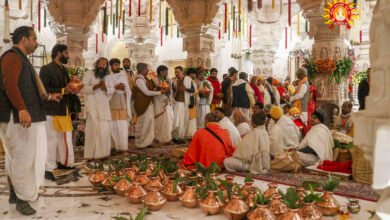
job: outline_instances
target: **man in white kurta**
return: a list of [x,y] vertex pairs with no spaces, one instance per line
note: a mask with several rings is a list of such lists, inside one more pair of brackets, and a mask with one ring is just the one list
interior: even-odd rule
[[197,113],[197,128],[199,129],[204,127],[204,123],[205,115],[210,112],[210,106],[212,102],[213,98],[213,87],[211,83],[207,80],[205,79],[204,72],[200,72],[197,77],[196,83],[198,91],[199,91],[198,96],[199,98],[197,104],[198,104]]
[[247,134],[238,144],[236,149],[232,157],[226,158],[224,162],[225,169],[231,172],[246,172],[248,171],[253,174],[262,174],[267,173],[270,168],[270,146],[268,134],[266,130],[264,125],[266,118],[265,112],[260,111],[253,114],[252,119],[252,124],[254,129]]
[[114,147],[116,151],[128,151],[128,136],[129,126],[128,121],[131,121],[132,116],[130,107],[131,99],[131,92],[127,77],[125,72],[120,70],[120,60],[115,58],[114,58],[109,61],[110,67],[112,73],[110,76],[112,82],[115,88],[115,91],[111,98],[110,103],[110,108],[111,112],[112,120],[110,124],[111,130],[111,135],[113,139],[114,143]]
[[147,78],[148,70],[147,64],[143,63],[137,63],[137,70],[138,74],[135,81],[134,97],[134,105],[137,116],[137,120],[135,128],[135,146],[138,148],[145,148],[151,146],[155,137],[154,130],[155,123],[154,118],[154,111],[152,99],[155,96],[161,95],[163,91],[155,91],[158,89],[154,87],[153,82]]
[[186,139],[192,139],[197,129],[197,117],[199,98],[198,96],[199,92],[196,83],[196,71],[194,68],[190,68],[186,71],[186,75],[190,77],[192,79],[191,83],[191,87],[189,97],[190,99],[188,107],[189,115],[189,120],[188,125],[185,136]]
[[111,147],[111,133],[110,124],[111,120],[110,101],[111,97],[114,93],[115,89],[110,76],[109,77],[108,60],[105,58],[99,58],[96,63],[94,71],[88,71],[85,75],[83,80],[84,86],[82,92],[85,98],[86,125],[85,132],[84,159],[101,159],[106,158],[110,155]]
[[153,78],[154,85],[157,87],[167,86],[169,87],[167,93],[155,96],[153,99],[154,114],[155,122],[155,129],[154,127],[155,135],[155,140],[162,144],[170,142],[172,139],[172,135],[173,123],[174,117],[172,103],[173,105],[172,90],[172,82],[167,75],[168,75],[168,67],[164,66],[165,65],[160,65],[157,69],[157,77]]
[[288,117],[284,115],[282,109],[278,106],[273,106],[270,110],[270,114],[275,123],[270,130],[270,153],[274,156],[278,156],[282,154],[292,148],[295,148],[299,143],[301,136],[299,129],[292,120]]
[[323,115],[320,112],[316,111],[311,115],[310,122],[312,127],[298,146],[298,154],[300,159],[304,166],[310,166],[320,161],[329,160],[333,160],[333,151],[334,143],[333,138],[327,126],[323,125],[324,119]]
[[175,68],[175,72],[176,78],[173,79],[174,94],[173,97],[175,101],[174,112],[175,117],[173,124],[173,138],[176,143],[185,143],[186,133],[188,129],[190,121],[189,109],[190,99],[190,95],[195,92],[195,88],[193,87],[192,80],[189,76],[185,76],[183,71],[184,71],[183,67],[179,66]]
[[228,130],[229,135],[232,142],[233,146],[237,146],[237,145],[241,140],[241,136],[237,128],[231,120],[225,116],[224,110],[221,108],[216,108],[213,113],[216,115],[219,120],[218,122],[221,127]]

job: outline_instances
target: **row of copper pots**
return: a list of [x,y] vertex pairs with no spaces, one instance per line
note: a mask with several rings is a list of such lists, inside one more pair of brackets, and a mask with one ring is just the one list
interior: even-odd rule
[[[103,172],[98,171],[89,177],[89,181],[95,186],[103,185],[107,190],[113,190],[119,195],[126,196],[131,203],[138,204],[143,202],[152,211],[157,211],[164,205],[166,201],[175,201],[180,200],[183,206],[189,208],[195,208],[198,204],[206,215],[213,215],[217,214],[223,209],[229,219],[239,219],[248,214],[248,219],[254,219],[258,220],[265,219],[321,219],[322,215],[329,216],[336,215],[340,206],[333,197],[331,192],[324,192],[322,197],[324,201],[313,204],[303,204],[304,190],[302,187],[297,188],[300,204],[304,208],[297,210],[289,210],[282,201],[277,189],[277,184],[273,183],[268,184],[268,188],[263,194],[266,199],[272,199],[268,207],[266,206],[256,205],[255,199],[258,192],[257,188],[253,187],[253,182],[248,182],[240,189],[242,197],[234,194],[229,202],[226,191],[221,187],[225,198],[221,201],[216,195],[216,191],[208,191],[207,197],[200,202],[195,192],[196,186],[186,186],[185,191],[178,185],[174,191],[174,182],[165,176],[162,184],[161,179],[161,175],[156,177],[149,177],[144,173],[139,173],[135,178],[135,182],[131,183],[124,179],[122,179],[113,186],[114,182],[111,179],[111,177]],[[234,175],[226,175],[226,182],[233,183]],[[249,212],[250,209],[254,209],[253,211]]]

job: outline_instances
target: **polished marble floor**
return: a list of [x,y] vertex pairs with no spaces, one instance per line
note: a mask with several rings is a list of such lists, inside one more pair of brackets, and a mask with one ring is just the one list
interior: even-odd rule
[[[113,219],[120,216],[129,218],[129,212],[135,217],[136,213],[144,206],[130,204],[125,198],[111,194],[103,194],[96,191],[88,181],[86,176],[82,177],[79,181],[69,183],[59,186],[52,182],[46,181],[43,187],[38,201],[32,203],[32,206],[37,209],[37,214],[30,217],[25,217],[19,214],[15,209],[15,205],[8,205],[8,192],[4,172],[0,176],[0,219],[4,220],[13,219],[18,219],[22,220],[26,219],[57,219],[86,220],[84,219],[95,220],[99,219],[106,220]],[[166,219],[183,220],[213,219],[217,220],[222,219],[226,219],[224,215],[220,214],[215,216],[205,216],[202,212],[200,208],[192,209],[188,209],[181,206],[179,202],[167,202],[160,211],[147,215],[146,220],[162,220]],[[358,220],[368,220],[371,214],[367,211],[374,209],[375,203],[361,200],[360,201],[362,208],[361,212],[357,215],[351,215],[349,219]],[[267,182],[256,180],[254,184],[264,190],[267,188]],[[342,206],[348,202],[347,198],[335,196]],[[236,176],[235,181],[242,183],[245,178]],[[288,187],[280,184],[279,188],[284,189]],[[323,219],[339,219],[335,217]]]

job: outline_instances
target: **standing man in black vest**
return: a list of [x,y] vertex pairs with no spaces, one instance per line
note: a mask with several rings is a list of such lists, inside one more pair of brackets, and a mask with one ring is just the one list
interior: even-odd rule
[[35,201],[38,197],[38,191],[44,180],[44,176],[47,148],[46,128],[45,121],[46,119],[43,105],[43,101],[47,99],[57,101],[61,99],[61,94],[55,93],[47,95],[46,91],[38,75],[29,61],[27,56],[35,51],[37,47],[37,37],[32,28],[27,26],[21,26],[16,29],[12,35],[13,47],[9,50],[1,57],[0,86],[0,137],[4,145],[6,162],[6,169],[10,186],[10,192],[9,203],[12,204],[16,203],[16,210],[25,215],[31,215],[36,212],[27,201]]
[[63,44],[57,44],[53,47],[51,56],[52,58],[52,62],[42,67],[40,71],[40,77],[47,91],[53,93],[61,93],[63,96],[60,102],[50,101],[45,102],[44,104],[47,116],[46,117],[47,139],[48,142],[47,157],[45,172],[45,178],[54,181],[53,170],[57,168],[60,169],[71,169],[74,165],[74,155],[72,137],[72,124],[69,109],[69,103],[71,94],[76,92],[70,83],[70,78],[64,65],[68,63],[69,55],[67,46]]
[[248,82],[248,74],[244,72],[240,72],[239,77],[239,79],[232,85],[233,97],[233,102],[232,104],[233,110],[240,110],[245,116],[247,121],[248,119],[249,121],[250,114],[249,110],[254,106],[255,102],[254,96],[254,92]]

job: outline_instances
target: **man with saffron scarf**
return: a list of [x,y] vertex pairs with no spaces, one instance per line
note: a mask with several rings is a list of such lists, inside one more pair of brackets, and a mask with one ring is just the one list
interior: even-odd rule
[[254,96],[255,100],[256,103],[260,103],[264,104],[264,101],[262,91],[261,93],[257,85],[258,79],[258,77],[256,76],[254,76],[251,78],[250,85],[254,92]]
[[233,147],[227,130],[222,128],[217,122],[217,117],[212,113],[208,113],[205,117],[205,128],[199,129],[192,138],[192,142],[183,158],[183,165],[188,166],[193,165],[197,162],[201,163],[203,166],[208,167],[210,166],[212,162],[216,162],[222,169],[224,159],[230,157],[234,152],[235,148]]
[[213,112],[215,108],[216,108],[220,107],[223,95],[221,89],[221,84],[218,79],[217,77],[218,73],[218,71],[216,68],[212,68],[210,71],[210,75],[207,80],[212,84],[213,88],[213,95],[212,102],[210,106],[210,111]]
[[293,103],[292,107],[296,107],[300,110],[301,114],[301,117],[305,124],[308,120],[308,113],[309,93],[309,82],[307,76],[307,70],[304,68],[300,68],[297,70],[297,74],[299,81],[298,86],[296,90],[294,95],[290,98],[290,102]]

